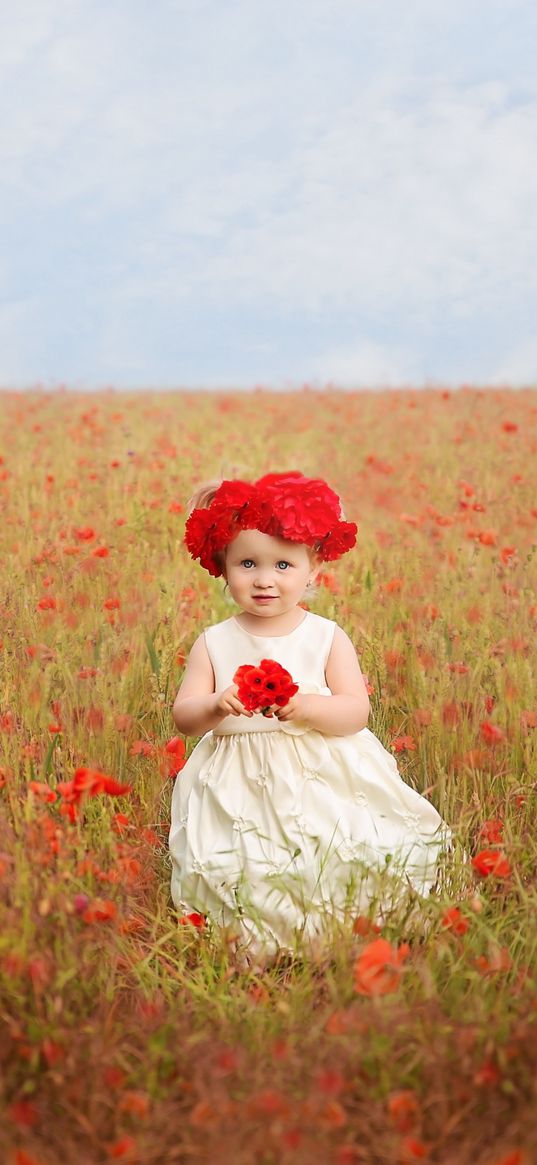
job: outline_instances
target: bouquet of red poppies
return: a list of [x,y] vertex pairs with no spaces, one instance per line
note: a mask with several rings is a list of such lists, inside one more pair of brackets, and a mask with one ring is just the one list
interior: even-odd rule
[[273,704],[283,708],[298,690],[298,685],[294,683],[292,677],[288,671],[276,661],[268,659],[263,659],[258,666],[250,665],[242,665],[238,668],[233,677],[233,681],[238,687],[238,696],[247,711],[259,712],[268,717],[272,716],[270,708]]

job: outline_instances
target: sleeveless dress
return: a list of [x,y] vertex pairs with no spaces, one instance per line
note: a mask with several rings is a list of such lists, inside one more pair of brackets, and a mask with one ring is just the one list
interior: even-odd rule
[[[202,737],[176,779],[172,798],[169,843],[172,862],[171,896],[180,912],[202,912],[236,933],[248,945],[266,952],[296,949],[297,940],[316,940],[334,916],[344,919],[365,911],[374,900],[380,912],[410,888],[425,896],[436,880],[438,859],[449,842],[451,834],[432,804],[401,780],[395,759],[368,728],[347,736],[326,735],[293,722],[287,723],[255,713],[252,717],[229,715]],[[238,665],[274,658],[289,671],[302,692],[331,696],[324,673],[337,624],[308,611],[292,633],[279,637],[251,635],[233,617],[206,630],[205,638],[218,692],[231,684]]]

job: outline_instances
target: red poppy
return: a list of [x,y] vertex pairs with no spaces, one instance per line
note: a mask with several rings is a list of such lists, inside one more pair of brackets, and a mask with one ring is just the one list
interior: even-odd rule
[[15,1154],[13,1160],[15,1165],[43,1165],[42,1158],[38,1158],[33,1155],[30,1155],[25,1149],[20,1148],[15,1150]]
[[57,602],[55,598],[51,595],[46,595],[38,600],[37,605],[37,610],[57,610]]
[[503,839],[503,823],[501,819],[489,819],[484,821],[479,831],[479,836],[485,841],[492,845],[501,843]]
[[29,789],[38,797],[42,800],[53,803],[57,800],[57,793],[47,783],[34,780],[30,780],[28,784]]
[[112,900],[96,898],[93,902],[90,902],[84,911],[81,916],[84,923],[89,924],[96,922],[102,922],[113,921],[117,915],[117,906]]
[[412,736],[408,735],[395,737],[392,741],[392,746],[396,752],[409,751],[414,751],[416,748],[416,743]]
[[135,1139],[130,1134],[126,1134],[114,1142],[107,1144],[108,1156],[113,1159],[120,1159],[128,1156],[132,1161],[132,1156],[137,1153],[137,1148]]
[[66,803],[78,802],[84,796],[93,796],[104,792],[113,796],[126,794],[132,792],[132,786],[120,783],[114,778],[96,770],[80,767],[75,772],[73,779],[67,782],[59,782],[56,789]]
[[200,930],[204,929],[206,924],[206,919],[204,915],[196,912],[192,912],[183,916],[178,920],[181,925],[190,925]]
[[357,958],[354,968],[354,989],[359,994],[371,996],[377,996],[387,994],[397,990],[400,980],[402,964],[409,952],[409,947],[407,943],[398,948],[392,946],[387,940],[380,938],[368,944]]
[[246,710],[254,712],[260,711],[266,716],[271,716],[270,706],[275,704],[279,707],[284,707],[298,690],[298,686],[294,682],[289,672],[274,660],[265,659],[260,662],[258,667],[251,665],[241,665],[234,674],[233,681],[238,687],[238,696]]
[[511,867],[508,859],[502,851],[488,849],[481,851],[472,858],[472,865],[477,874],[482,877],[492,876],[498,879],[508,878],[511,872]]
[[481,975],[493,975],[510,971],[512,967],[512,960],[508,948],[493,946],[489,952],[489,956],[481,955],[474,960],[474,965]]
[[170,739],[163,748],[160,765],[163,775],[171,776],[177,774],[184,766],[186,762],[186,748],[184,740],[180,736],[175,736]]
[[488,721],[483,721],[480,726],[481,734],[486,743],[492,745],[506,741],[506,736],[502,729]]
[[410,1133],[415,1126],[420,1115],[420,1105],[417,1097],[414,1091],[409,1089],[395,1092],[390,1095],[388,1099],[388,1112],[391,1119],[397,1130],[402,1133]]
[[465,934],[469,927],[469,920],[463,916],[460,910],[456,905],[446,910],[441,920],[442,927],[451,931],[455,934],[461,936]]

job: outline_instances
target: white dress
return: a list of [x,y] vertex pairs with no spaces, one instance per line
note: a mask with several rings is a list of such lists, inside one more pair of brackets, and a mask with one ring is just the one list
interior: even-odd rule
[[[294,949],[298,938],[309,940],[323,931],[331,916],[352,917],[376,903],[380,918],[382,903],[395,902],[408,887],[426,895],[436,880],[438,859],[451,834],[432,804],[401,780],[395,759],[368,728],[347,736],[326,735],[293,722],[285,723],[259,715],[229,716],[204,735],[177,776],[172,797],[169,842],[172,864],[171,897],[179,911],[204,913],[262,950]],[[231,684],[238,665],[275,659],[289,671],[302,692],[331,696],[324,673],[337,624],[308,611],[299,625],[289,634],[280,637],[251,635],[233,617],[206,630],[205,639],[219,692]]]

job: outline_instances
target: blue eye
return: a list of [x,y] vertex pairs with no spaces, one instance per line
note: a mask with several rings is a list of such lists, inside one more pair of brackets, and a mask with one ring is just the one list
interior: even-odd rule
[[253,560],[249,559],[247,559],[242,561],[241,565],[245,566],[252,565],[253,565]]
[[285,560],[280,560],[277,565],[279,566],[288,567],[290,564]]

